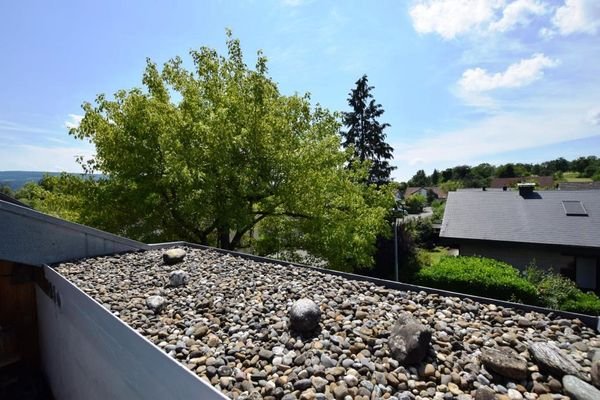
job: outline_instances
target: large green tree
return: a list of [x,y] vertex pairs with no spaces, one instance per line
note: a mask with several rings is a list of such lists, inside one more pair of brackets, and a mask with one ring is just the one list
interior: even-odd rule
[[356,88],[352,89],[349,95],[348,103],[352,110],[343,114],[343,123],[346,129],[341,131],[343,139],[343,147],[352,148],[357,159],[361,162],[369,161],[370,165],[369,169],[368,182],[380,185],[389,182],[391,171],[396,168],[391,166],[389,162],[393,157],[393,148],[385,142],[386,136],[385,131],[390,125],[386,123],[380,123],[378,119],[383,115],[384,111],[381,104],[376,103],[370,91],[375,87],[369,86],[367,76],[363,75],[356,83]]
[[111,100],[104,95],[97,96],[95,104],[84,103],[85,115],[79,127],[70,132],[78,138],[91,141],[96,147],[96,157],[81,163],[89,170],[103,173],[104,179],[87,181],[83,188],[87,199],[79,214],[82,222],[144,241],[186,240],[230,249],[249,246],[256,241],[268,244],[257,247],[270,250],[302,249],[329,261],[330,266],[340,269],[371,265],[376,237],[387,232],[385,217],[394,203],[390,190],[361,185],[368,173],[365,167],[345,168],[349,154],[340,150],[339,123],[336,116],[318,106],[312,107],[308,96],[283,96],[268,75],[265,57],[259,52],[255,68],[250,70],[244,62],[239,42],[228,35],[228,54],[224,57],[209,47],[190,52],[194,68],[186,69],[181,58],[170,59],[161,69],[148,59],[143,79],[145,89],[119,90]]

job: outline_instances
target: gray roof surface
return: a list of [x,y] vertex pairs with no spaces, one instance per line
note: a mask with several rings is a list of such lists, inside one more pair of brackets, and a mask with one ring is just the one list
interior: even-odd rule
[[[539,191],[526,198],[521,197],[518,191],[502,192],[475,191],[449,192],[447,201],[440,236],[445,238],[485,240],[589,247],[600,247],[600,190],[588,191]],[[573,200],[582,202],[589,216],[566,216],[562,200]]]

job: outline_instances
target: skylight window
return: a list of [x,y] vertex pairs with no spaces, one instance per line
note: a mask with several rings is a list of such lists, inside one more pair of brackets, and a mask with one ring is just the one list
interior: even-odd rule
[[568,201],[564,200],[566,201],[562,201],[563,207],[567,216],[588,216],[588,214],[582,202],[580,201],[573,201],[575,200]]

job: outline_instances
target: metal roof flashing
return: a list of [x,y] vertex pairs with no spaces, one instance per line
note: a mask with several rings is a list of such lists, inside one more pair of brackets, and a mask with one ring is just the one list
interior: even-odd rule
[[[48,265],[43,265],[43,271],[50,288],[50,296],[38,286],[36,290],[38,307],[39,331],[43,366],[56,398],[101,400],[108,399],[156,399],[175,398],[198,399],[227,399],[224,395],[128,325]],[[71,361],[65,363],[65,356]]]
[[69,260],[135,250],[148,249],[148,245],[143,243],[79,224],[71,222],[11,203],[0,200],[0,259],[9,261],[38,266]]

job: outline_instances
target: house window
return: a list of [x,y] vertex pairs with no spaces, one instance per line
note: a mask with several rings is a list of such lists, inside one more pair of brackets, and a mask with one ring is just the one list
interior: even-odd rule
[[576,272],[575,277],[577,286],[584,289],[590,289],[595,290],[597,287],[597,262],[596,258],[584,257],[576,257]]

